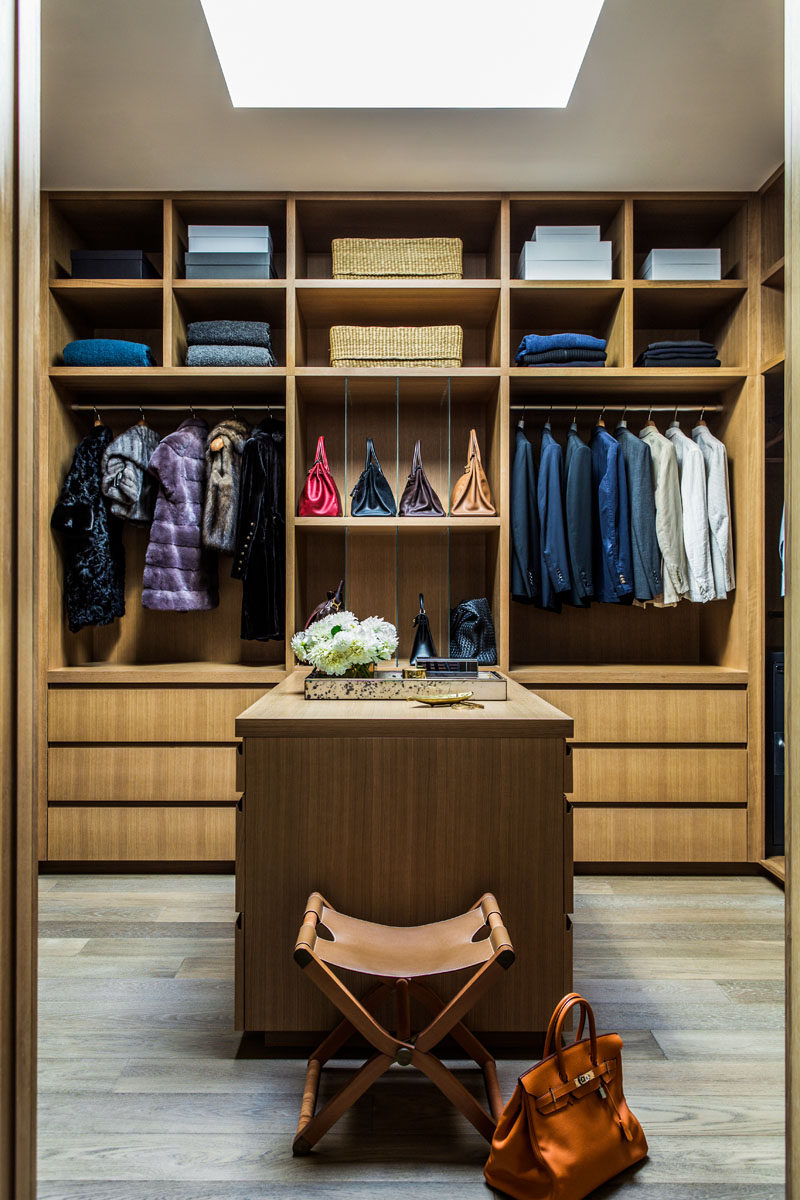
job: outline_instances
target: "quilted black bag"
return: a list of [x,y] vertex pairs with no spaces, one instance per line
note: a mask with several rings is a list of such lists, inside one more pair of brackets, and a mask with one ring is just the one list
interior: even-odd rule
[[495,633],[492,616],[488,600],[483,597],[463,602],[450,611],[450,656],[454,658],[473,658],[483,665],[496,665],[497,659]]

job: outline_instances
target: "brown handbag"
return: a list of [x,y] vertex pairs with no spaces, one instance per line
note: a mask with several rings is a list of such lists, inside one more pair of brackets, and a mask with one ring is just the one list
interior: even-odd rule
[[451,515],[468,516],[492,516],[496,514],[488,481],[482,465],[480,450],[475,429],[471,429],[469,439],[468,462],[463,475],[456,481],[451,498]]
[[[488,1185],[518,1200],[582,1200],[598,1187],[646,1156],[648,1148],[641,1126],[627,1106],[623,1092],[621,1055],[622,1041],[616,1033],[597,1038],[593,1011],[584,997],[572,992],[556,1006],[547,1033],[542,1061],[523,1074],[496,1127],[491,1150],[484,1172]],[[564,1046],[563,1029],[567,1014],[577,1005],[582,1013],[575,1042]],[[589,1038],[581,1036],[588,1020]]]
[[422,465],[420,440],[416,441],[414,449],[410,474],[398,506],[399,516],[428,516],[439,517],[444,516],[444,510],[439,498],[429,481]]

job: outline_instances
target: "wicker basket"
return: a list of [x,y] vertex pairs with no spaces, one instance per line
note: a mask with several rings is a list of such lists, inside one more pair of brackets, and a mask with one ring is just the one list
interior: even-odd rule
[[333,326],[330,330],[330,363],[332,367],[398,367],[409,366],[460,367],[462,360],[463,329],[456,325],[442,326],[396,327]]
[[460,238],[431,237],[427,238],[340,238],[332,240],[332,274],[335,279],[394,278],[417,278],[462,279],[462,243]]

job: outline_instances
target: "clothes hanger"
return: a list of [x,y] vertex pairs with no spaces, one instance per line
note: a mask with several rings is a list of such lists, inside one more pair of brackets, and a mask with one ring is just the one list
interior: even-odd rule
[[103,423],[98,410],[97,407],[93,407],[94,417],[93,427],[100,427]]
[[673,429],[674,428],[680,430],[680,424],[678,420],[678,406],[676,405],[674,410],[673,417],[668,428]]
[[527,405],[523,404],[522,415],[519,420],[517,424],[517,428],[524,432],[525,426],[525,420],[526,406]]
[[703,427],[708,428],[706,421],[704,419],[705,407],[703,407],[699,418],[695,424],[695,428],[699,427]]
[[578,432],[577,419],[578,406],[576,403],[570,426],[570,430],[576,433]]
[[147,421],[145,416],[144,411],[142,406],[139,407],[140,418],[137,424],[141,427],[147,427]]
[[547,417],[543,427],[543,429],[549,432],[552,432],[551,428],[551,424],[552,404],[548,410]]
[[188,407],[190,413],[192,418],[196,420],[196,413],[194,408],[192,404],[190,402],[187,407]]
[[627,422],[626,418],[627,408],[627,403],[623,409],[622,415],[619,420],[617,424],[617,429],[622,428],[627,429]]
[[648,427],[657,428],[655,421],[652,420],[652,403],[648,412],[648,417],[644,427],[646,428]]
[[598,417],[595,428],[605,428],[604,413],[605,413],[606,405],[604,404]]

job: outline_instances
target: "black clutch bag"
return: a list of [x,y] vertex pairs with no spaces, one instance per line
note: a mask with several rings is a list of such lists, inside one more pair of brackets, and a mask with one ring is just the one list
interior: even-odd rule
[[390,486],[384,475],[371,438],[366,439],[366,457],[365,466],[351,493],[351,516],[396,516],[395,500]]
[[473,658],[483,665],[496,665],[497,659],[495,633],[491,611],[488,601],[484,597],[463,602],[451,610],[450,623],[450,656],[457,658]]
[[413,666],[416,662],[418,657],[433,658],[437,657],[436,651],[428,618],[425,611],[423,594],[419,594],[420,611],[414,618],[415,634],[409,662]]

